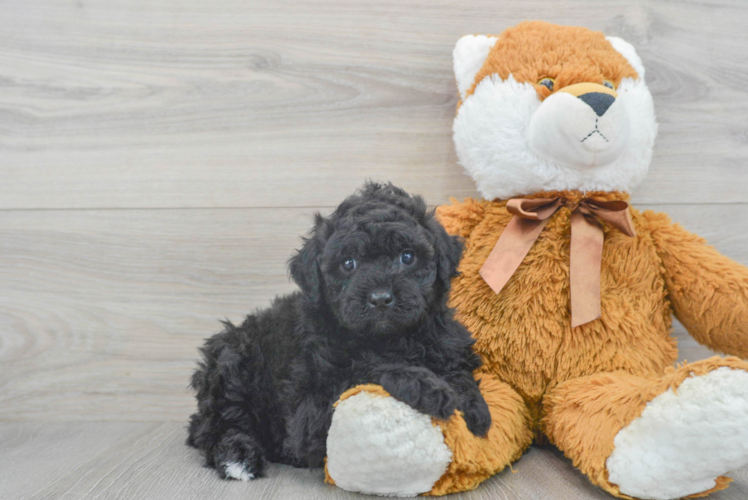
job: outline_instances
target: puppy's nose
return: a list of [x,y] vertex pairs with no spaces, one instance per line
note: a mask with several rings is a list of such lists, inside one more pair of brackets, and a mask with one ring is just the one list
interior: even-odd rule
[[394,299],[391,291],[383,289],[379,289],[372,291],[369,295],[368,301],[371,307],[382,308],[390,307],[393,303]]
[[611,95],[598,92],[591,92],[578,96],[578,98],[590,106],[598,116],[602,116],[614,102],[615,98]]

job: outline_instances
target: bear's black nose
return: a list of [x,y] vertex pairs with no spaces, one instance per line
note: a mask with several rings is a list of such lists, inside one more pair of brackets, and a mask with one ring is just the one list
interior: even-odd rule
[[590,92],[577,97],[580,99],[592,108],[598,116],[602,116],[615,101],[615,97],[606,93],[596,92]]
[[388,290],[382,289],[373,290],[369,295],[368,301],[370,306],[382,309],[383,308],[389,307],[393,304],[394,300],[392,293]]

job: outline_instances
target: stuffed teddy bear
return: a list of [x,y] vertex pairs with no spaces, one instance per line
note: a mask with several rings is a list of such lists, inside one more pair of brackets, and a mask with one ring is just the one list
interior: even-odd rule
[[673,313],[699,342],[717,351],[748,358],[748,269],[724,257],[698,237],[673,224],[666,215],[628,207],[629,192],[643,180],[650,163],[657,126],[641,60],[628,42],[583,28],[526,21],[495,36],[465,36],[454,49],[454,67],[460,99],[453,129],[458,158],[484,197],[438,208],[438,217],[450,233],[464,237],[466,248],[450,297],[458,317],[472,333],[485,364],[476,375],[492,413],[493,425],[484,439],[470,435],[459,412],[446,421],[433,420],[396,401],[376,385],[349,389],[338,401],[328,438],[327,479],[345,489],[387,495],[444,494],[473,488],[520,457],[534,439],[558,446],[593,483],[620,498],[670,499],[703,495],[726,488],[731,480],[723,474],[748,464],[748,363],[736,357],[718,357],[674,367],[678,351],[670,330]]

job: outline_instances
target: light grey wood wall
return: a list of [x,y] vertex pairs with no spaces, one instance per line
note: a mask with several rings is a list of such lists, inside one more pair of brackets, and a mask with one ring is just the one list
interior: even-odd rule
[[[249,485],[219,481],[213,472],[201,468],[197,453],[182,445],[185,421],[194,406],[187,384],[202,339],[219,329],[218,318],[240,321],[244,314],[293,289],[284,266],[316,210],[327,211],[368,178],[392,181],[436,204],[476,194],[472,181],[457,166],[450,133],[457,98],[450,67],[453,43],[464,33],[495,33],[528,18],[599,29],[634,43],[644,61],[661,128],[650,177],[633,196],[636,206],[664,211],[738,261],[748,265],[748,5],[744,0],[645,1],[497,0],[386,0],[375,2],[332,0],[0,0],[0,464],[0,495],[4,498],[359,498],[321,483],[321,473],[270,468],[270,480]],[[533,449],[517,465],[457,499],[607,499],[557,453]],[[714,499],[735,500],[748,496],[747,468],[734,474],[737,483]],[[677,327],[683,359],[695,360],[711,355]]]
[[[328,210],[368,178],[390,180],[424,196],[433,204],[476,194],[472,182],[457,166],[450,135],[456,97],[451,71],[451,50],[458,37],[467,33],[496,33],[522,20],[536,18],[599,29],[633,42],[644,61],[661,128],[650,177],[634,195],[636,205],[665,211],[740,262],[748,263],[748,5],[741,1],[632,1],[606,2],[387,0],[382,2],[221,0],[199,1],[0,1],[0,420],[185,421],[193,405],[187,383],[201,339],[219,329],[218,318],[241,319],[244,314],[291,289],[284,266],[316,210]],[[684,337],[684,353],[692,360],[709,354]]]

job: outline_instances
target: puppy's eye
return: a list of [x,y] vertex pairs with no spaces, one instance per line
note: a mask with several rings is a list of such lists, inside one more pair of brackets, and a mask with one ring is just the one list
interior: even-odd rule
[[551,91],[553,91],[554,87],[555,80],[554,79],[549,77],[544,77],[546,78],[543,78],[538,81],[538,85],[540,85],[544,86],[550,90]]
[[341,269],[346,272],[351,272],[355,270],[357,266],[356,260],[350,257],[345,257],[341,262]]
[[416,259],[414,252],[411,250],[406,250],[401,253],[400,258],[401,263],[408,266],[414,264]]
[[615,90],[615,86],[613,82],[607,79],[603,81],[603,85],[613,90]]

